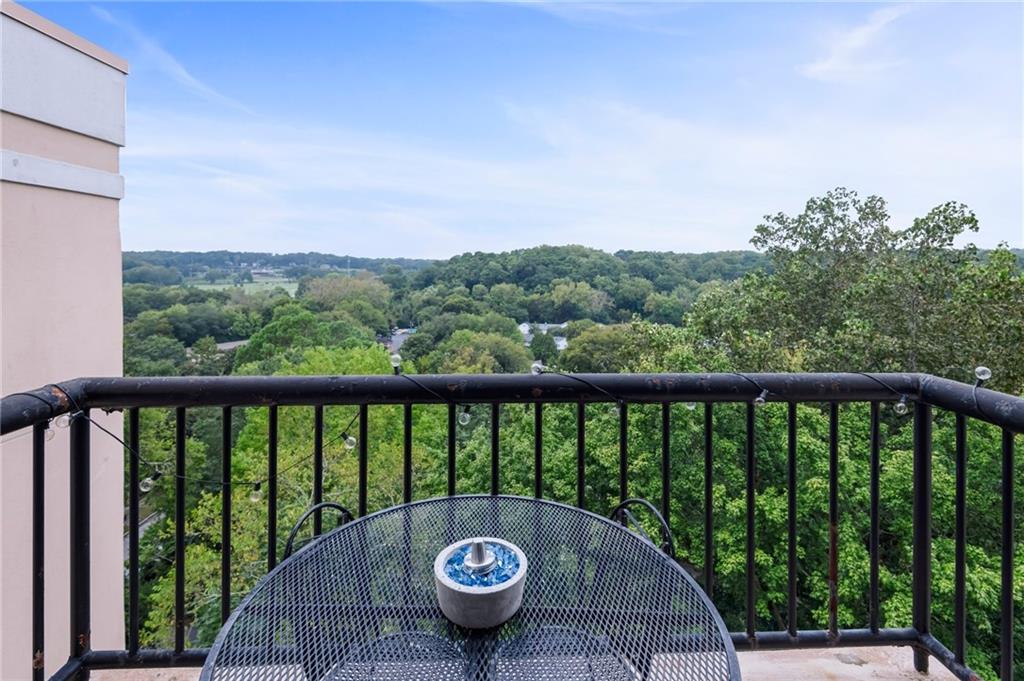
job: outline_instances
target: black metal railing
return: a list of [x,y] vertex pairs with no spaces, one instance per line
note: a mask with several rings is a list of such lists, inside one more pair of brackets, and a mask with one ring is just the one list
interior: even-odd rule
[[[231,436],[232,408],[268,406],[267,570],[277,563],[278,407],[298,405],[315,407],[312,502],[323,502],[324,405],[358,405],[358,516],[367,513],[368,405],[403,405],[402,499],[413,500],[413,404],[447,404],[447,493],[456,493],[456,423],[459,405],[491,404],[490,493],[499,493],[499,408],[504,403],[534,404],[534,493],[543,495],[543,405],[553,402],[577,405],[576,502],[583,507],[586,501],[586,405],[595,402],[618,402],[618,491],[621,502],[629,498],[629,404],[661,404],[660,511],[668,518],[671,505],[671,404],[680,402],[704,404],[704,589],[713,598],[715,546],[712,479],[715,404],[724,402],[745,403],[746,628],[731,635],[740,648],[767,648],[885,645],[913,646],[916,669],[926,672],[930,655],[963,680],[976,678],[965,662],[966,620],[966,539],[967,419],[976,419],[1002,428],[1000,651],[1001,679],[1013,676],[1014,437],[1024,431],[1024,399],[925,374],[758,374],[548,375],[452,375],[287,377],[86,378],[3,397],[0,413],[0,433],[32,428],[33,474],[33,675],[43,678],[43,546],[45,430],[50,419],[70,413],[70,658],[52,679],[86,678],[90,669],[201,666],[208,650],[186,649],[185,556],[186,408],[222,408],[221,617],[226,619],[231,601]],[[127,410],[128,450],[138,453],[140,408],[175,408],[174,605],[174,648],[165,650],[139,648],[139,462],[136,455],[128,460],[128,590],[127,645],[125,650],[93,650],[90,644],[90,410]],[[892,401],[913,408],[913,490],[912,627],[881,628],[879,597],[880,403]],[[758,631],[755,606],[756,405],[765,401],[787,403],[788,623],[784,631]],[[870,405],[870,507],[868,627],[842,630],[838,623],[838,593],[839,403],[864,401]],[[828,620],[824,630],[797,630],[797,404],[828,404]],[[955,413],[955,594],[952,650],[931,631],[932,460],[933,407]],[[322,530],[320,513],[314,513],[314,533]]]

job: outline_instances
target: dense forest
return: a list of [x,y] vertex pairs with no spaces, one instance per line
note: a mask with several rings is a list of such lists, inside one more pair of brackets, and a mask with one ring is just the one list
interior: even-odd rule
[[[206,253],[125,253],[125,372],[132,375],[390,374],[388,343],[399,328],[407,335],[400,352],[405,373],[524,372],[535,359],[567,372],[838,371],[921,371],[969,381],[977,364],[992,368],[991,387],[1015,394],[1024,393],[1024,254],[1002,247],[983,252],[959,243],[979,226],[965,205],[944,203],[908,225],[892,225],[883,199],[840,188],[809,200],[800,215],[771,214],[752,230],[754,251],[690,254],[622,251],[611,254],[581,246],[541,247],[497,254],[468,253],[443,261],[349,258],[316,254]],[[968,509],[968,663],[986,679],[998,678],[1000,432],[971,422]],[[209,645],[219,626],[220,409],[188,410],[188,496],[187,599],[190,645]],[[173,604],[173,412],[153,409],[142,411],[143,503],[153,525],[143,536],[144,640],[149,645],[167,644],[172,634]],[[787,623],[786,488],[786,406],[769,403],[757,410],[756,598],[759,629],[784,629]],[[731,629],[742,629],[745,599],[744,404],[716,407],[714,422],[715,601]],[[798,408],[799,609],[796,616],[800,629],[824,628],[827,615],[827,412],[814,404]],[[868,622],[868,405],[842,405],[840,419],[839,627],[863,627]],[[910,418],[887,407],[882,423],[882,625],[911,626],[911,445]],[[235,409],[232,462],[233,497],[232,592],[238,600],[266,570],[266,408]],[[672,514],[669,518],[681,562],[699,578],[704,574],[702,461],[703,411],[683,404],[673,406]],[[953,417],[940,411],[935,419],[933,633],[950,642],[953,616]],[[311,503],[313,408],[280,408],[279,537]],[[401,502],[402,413],[398,407],[369,409],[369,507],[374,510]],[[593,405],[587,413],[587,507],[606,512],[618,499],[618,420],[611,406]],[[576,407],[549,405],[544,411],[544,495],[557,500],[575,501]],[[353,407],[325,409],[325,498],[352,507],[356,498],[357,463],[351,431]],[[415,495],[432,496],[445,492],[446,410],[442,405],[413,408]],[[629,406],[629,490],[652,500],[660,495],[660,410],[650,405]],[[501,484],[503,493],[532,494],[533,414],[519,405],[501,409]],[[473,408],[457,432],[457,490],[477,493],[489,489],[489,409]],[[1024,655],[1024,541],[1017,539],[1016,650]],[[238,271],[293,280],[296,287],[248,290]],[[536,325],[528,346],[518,324],[566,324],[547,334]],[[204,289],[210,269],[235,279]],[[1024,500],[1024,456],[1014,483]],[[248,341],[228,350],[218,342]]]

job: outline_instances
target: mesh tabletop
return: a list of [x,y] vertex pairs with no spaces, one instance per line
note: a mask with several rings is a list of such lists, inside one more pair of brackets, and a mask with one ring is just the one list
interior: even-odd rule
[[[212,648],[200,678],[209,681],[480,681],[491,679],[514,681],[624,681],[636,679],[740,679],[736,655],[720,618],[697,584],[671,559],[646,539],[597,515],[555,502],[508,496],[468,496],[437,499],[400,506],[367,516],[322,536],[284,562],[262,580],[228,620]],[[529,561],[521,610],[502,626],[487,630],[467,630],[450,623],[439,610],[432,567],[437,553],[455,541],[477,536],[498,537],[521,547]]]

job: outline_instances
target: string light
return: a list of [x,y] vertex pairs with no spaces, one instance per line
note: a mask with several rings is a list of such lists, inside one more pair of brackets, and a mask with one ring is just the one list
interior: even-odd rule
[[351,450],[355,448],[357,444],[357,439],[353,436],[346,433],[342,434],[344,446],[347,450]]
[[[152,490],[156,481],[164,474],[171,471],[172,463],[167,461],[152,462],[142,457],[140,453],[131,447],[121,438],[105,427],[88,416],[79,406],[73,396],[59,384],[50,384],[62,392],[77,410],[67,419],[66,424],[70,424],[72,418],[83,418],[89,423],[119,443],[127,452],[136,457],[138,461],[152,470],[152,475],[139,481],[139,489],[144,493]],[[355,447],[356,439],[346,434],[358,417],[358,412],[352,418],[341,434],[324,443],[325,447],[337,441],[341,438],[345,438],[346,448],[351,441],[351,448]],[[261,486],[267,479],[235,481],[235,485],[251,485],[253,489],[250,498],[259,498]],[[223,485],[223,481],[219,479],[212,479],[184,476],[177,476],[184,480],[212,485]],[[278,471],[278,477],[313,457],[313,452],[295,461],[288,466]]]
[[906,395],[902,395],[897,403],[893,407],[894,412],[898,415],[902,416],[906,415],[909,411],[909,407]]
[[258,481],[254,484],[253,484],[249,494],[249,500],[255,503],[261,502],[262,496],[262,483]]
[[753,399],[753,403],[755,407],[760,407],[765,405],[767,400],[768,393],[768,389],[762,389],[759,395]]
[[65,413],[60,415],[54,419],[55,425],[59,428],[68,428],[71,422],[71,418],[72,418],[70,414]]
[[545,372],[548,368],[539,360],[535,360],[531,365],[531,374],[536,376],[541,374]]
[[389,360],[392,367],[396,376],[401,373],[401,366],[402,358],[399,353],[395,352],[390,355]]
[[686,402],[685,406],[687,410],[693,411],[696,409],[697,405],[695,402]]
[[992,371],[987,367],[983,366],[979,366],[974,369],[974,373],[976,380],[975,387],[979,387],[982,385],[992,377]]
[[468,426],[471,422],[472,418],[469,405],[465,405],[462,412],[458,416],[458,423],[463,426]]

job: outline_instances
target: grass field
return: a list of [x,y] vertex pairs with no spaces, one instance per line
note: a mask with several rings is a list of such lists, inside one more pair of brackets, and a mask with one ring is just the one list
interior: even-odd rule
[[[284,288],[291,296],[295,295],[298,285],[298,281],[281,278],[268,278],[256,277],[253,282],[247,282],[240,285],[247,293],[252,293],[272,290],[276,288]],[[228,290],[240,286],[230,281],[222,281],[211,283],[204,280],[195,280],[184,282],[188,285],[203,289],[218,290]]]

